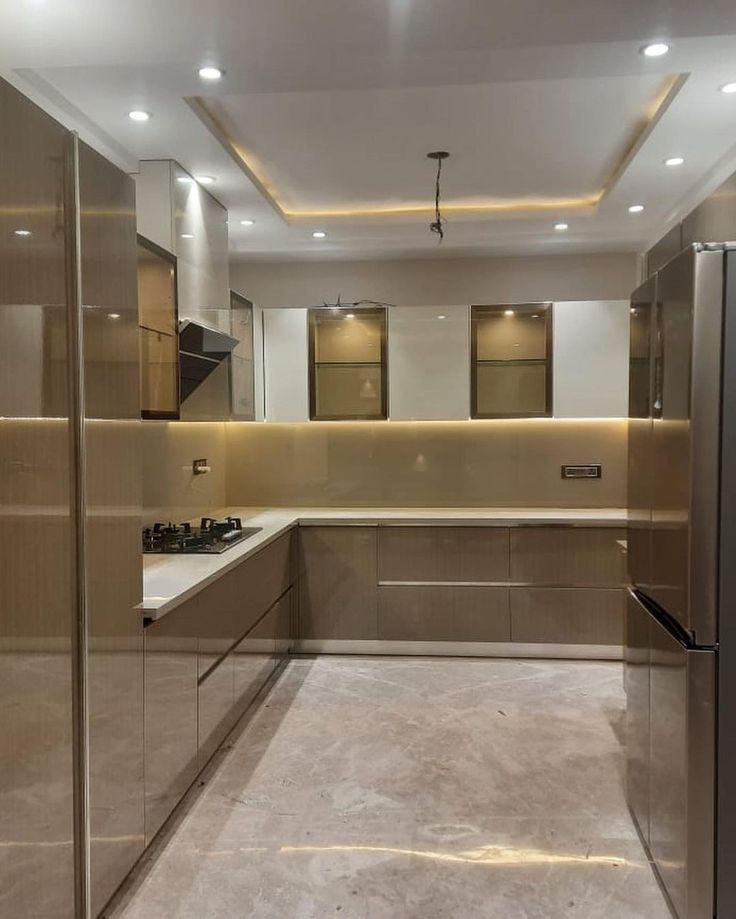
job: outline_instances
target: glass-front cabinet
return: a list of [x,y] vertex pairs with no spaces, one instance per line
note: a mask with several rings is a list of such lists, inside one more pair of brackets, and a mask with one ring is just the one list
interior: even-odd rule
[[471,307],[471,418],[546,417],[552,415],[552,303],[535,303],[531,304],[476,306]]
[[255,390],[254,343],[254,311],[252,302],[234,291],[231,291],[231,327],[232,335],[238,342],[231,354],[231,418],[235,420],[256,420]]
[[386,309],[382,307],[358,308],[328,308],[309,309],[309,394],[310,420],[379,420],[387,418],[386,332]]
[[139,235],[137,248],[139,321],[141,360],[141,412],[144,419],[177,419],[179,415],[179,355],[176,258],[165,250]]

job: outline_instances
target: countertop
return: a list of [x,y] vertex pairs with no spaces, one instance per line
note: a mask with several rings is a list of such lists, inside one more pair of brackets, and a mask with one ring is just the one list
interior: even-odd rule
[[221,555],[143,555],[143,601],[140,608],[147,621],[159,619],[292,528],[299,525],[357,525],[380,526],[416,525],[455,526],[508,526],[531,525],[625,526],[627,510],[618,508],[572,509],[548,508],[278,508],[229,507],[217,509],[212,516],[220,518],[229,514],[241,518],[245,525],[261,527],[261,531]]

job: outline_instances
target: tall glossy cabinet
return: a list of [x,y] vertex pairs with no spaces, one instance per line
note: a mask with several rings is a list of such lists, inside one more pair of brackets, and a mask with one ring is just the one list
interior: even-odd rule
[[0,714],[0,916],[72,917],[74,913],[72,643],[73,614],[75,607],[72,574],[74,558],[70,455],[71,447],[66,255],[68,243],[64,172],[68,133],[4,82],[0,81],[0,322],[0,500],[3,520],[0,529]]
[[0,373],[0,465],[5,471],[0,488],[4,527],[0,528],[0,647],[3,656],[0,733],[0,914],[57,919],[97,914],[143,849],[142,634],[137,606],[142,595],[138,540],[141,498],[137,449],[139,390],[134,201],[131,180],[75,138],[10,86],[0,80]]

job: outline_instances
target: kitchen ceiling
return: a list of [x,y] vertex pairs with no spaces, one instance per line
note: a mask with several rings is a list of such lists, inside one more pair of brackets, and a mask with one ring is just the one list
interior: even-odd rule
[[[231,249],[245,257],[357,257],[639,250],[736,168],[736,94],[719,93],[719,86],[736,80],[736,14],[732,1],[643,3],[639,0],[451,0],[224,0],[207,4],[190,0],[0,0],[0,72],[122,167],[134,172],[138,159],[173,157],[192,173],[215,176],[211,191],[229,208]],[[451,151],[443,171],[444,243],[431,233],[435,165],[425,155],[437,148]],[[654,39],[668,41],[671,52],[655,59],[640,54],[641,48]],[[225,69],[221,80],[202,81],[197,69],[207,65]],[[135,109],[150,113],[150,120],[133,122],[127,114]],[[682,165],[665,166],[671,157],[683,157]],[[642,213],[628,213],[633,204],[644,204]]]

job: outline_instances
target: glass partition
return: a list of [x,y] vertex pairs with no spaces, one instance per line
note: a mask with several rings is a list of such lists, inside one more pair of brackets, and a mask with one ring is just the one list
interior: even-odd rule
[[235,420],[256,420],[255,394],[254,339],[254,319],[252,302],[234,291],[231,291],[231,328],[233,337],[239,341],[231,353],[231,417]]
[[386,310],[382,307],[370,308],[318,308],[309,311],[310,420],[379,420],[387,418],[386,327]]
[[179,419],[179,356],[176,257],[139,235],[137,251],[138,261],[138,299],[141,363],[141,415],[147,419]]
[[483,306],[472,306],[471,314],[471,418],[543,417],[552,415],[552,305],[547,303]]

